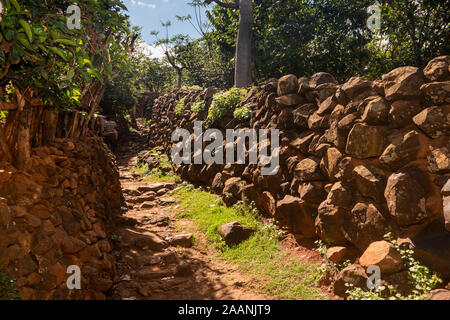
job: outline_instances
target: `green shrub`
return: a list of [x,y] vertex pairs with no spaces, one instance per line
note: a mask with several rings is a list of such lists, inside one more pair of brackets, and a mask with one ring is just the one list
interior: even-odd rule
[[234,113],[234,117],[237,119],[242,121],[245,120],[249,119],[251,115],[251,109],[249,105],[247,104],[242,107],[238,108],[235,109]]
[[185,98],[180,99],[174,110],[175,114],[178,115],[179,115],[184,111],[185,107],[185,99],[187,98],[183,97]]
[[233,109],[241,102],[247,93],[247,90],[245,89],[232,88],[232,89],[224,93],[218,93],[213,96],[213,100],[211,106],[208,111],[208,115],[205,121],[205,127],[208,128],[217,121],[227,114],[228,111]]
[[197,113],[199,113],[205,110],[206,109],[206,105],[205,101],[200,99],[201,98],[197,98],[195,102],[191,107],[191,111]]

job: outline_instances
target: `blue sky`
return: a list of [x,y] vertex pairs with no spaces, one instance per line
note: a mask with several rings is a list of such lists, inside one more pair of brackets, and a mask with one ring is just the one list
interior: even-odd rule
[[[175,15],[184,16],[190,14],[194,17],[194,8],[187,4],[192,0],[122,0],[128,9],[128,13],[132,24],[142,27],[142,37],[148,45],[152,45],[155,39],[150,33],[155,30],[159,31],[163,31],[161,25],[161,21],[165,22],[169,20],[173,23],[169,30],[170,35],[180,34],[187,34],[195,38],[200,36],[188,22],[181,22],[176,19]],[[204,22],[207,18],[203,15]]]

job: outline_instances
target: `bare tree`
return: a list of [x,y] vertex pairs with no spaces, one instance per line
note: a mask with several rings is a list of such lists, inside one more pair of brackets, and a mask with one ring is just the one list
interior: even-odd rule
[[186,67],[185,63],[179,54],[177,54],[177,47],[181,46],[186,43],[188,37],[184,35],[177,35],[169,39],[169,34],[168,29],[171,25],[170,20],[165,23],[161,22],[162,27],[166,29],[166,33],[165,38],[162,39],[158,38],[159,32],[157,31],[152,31],[151,33],[156,39],[155,46],[158,46],[162,48],[163,52],[167,59],[169,63],[177,73],[177,87],[181,89],[182,83],[182,77],[183,71]]
[[251,50],[253,19],[253,11],[252,0],[234,0],[234,2],[229,2],[217,0],[205,0],[205,3],[210,4],[213,2],[222,7],[225,8],[240,10],[239,26],[236,45],[235,70],[235,86],[238,88],[246,88],[250,86],[252,82],[251,69],[251,63],[252,57]]

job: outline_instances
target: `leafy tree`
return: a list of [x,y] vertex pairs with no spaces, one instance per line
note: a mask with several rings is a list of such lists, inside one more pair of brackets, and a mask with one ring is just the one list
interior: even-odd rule
[[[450,53],[448,12],[450,8],[449,0],[427,1],[404,0],[396,1],[381,0],[382,14],[380,33],[372,33],[366,26],[369,15],[366,9],[375,2],[371,0],[253,0],[253,10],[254,18],[252,48],[253,55],[252,70],[254,79],[261,80],[290,73],[308,77],[319,71],[331,72],[340,82],[344,82],[351,76],[358,75],[375,78],[398,66],[411,65],[422,67],[433,57]],[[207,12],[207,17],[214,28],[210,33],[213,44],[225,61],[232,61],[234,55],[236,32],[239,17],[236,11],[217,6]]]
[[382,28],[376,42],[373,44],[371,58],[372,74],[375,67],[380,67],[384,73],[393,68],[403,65],[413,65],[419,67],[425,67],[429,60],[437,56],[449,54],[450,50],[450,21],[447,14],[450,10],[450,0],[429,0],[419,1],[407,0],[391,1],[381,0],[382,10]]
[[[0,27],[0,110],[9,110],[7,125],[11,127],[9,132],[16,132],[9,144],[16,147],[15,158],[20,167],[30,158],[30,127],[34,120],[32,107],[49,106],[57,110],[63,110],[77,108],[86,112],[87,117],[92,116],[98,105],[105,89],[105,79],[112,75],[114,69],[120,67],[126,58],[124,54],[132,48],[136,36],[130,29],[128,18],[123,12],[127,9],[120,0],[81,0],[77,2],[81,10],[81,29],[68,29],[67,24],[66,10],[73,2],[66,0],[30,0],[26,1],[16,0],[5,0]],[[3,152],[7,154],[11,153],[5,146],[7,137],[2,133],[0,137]]]

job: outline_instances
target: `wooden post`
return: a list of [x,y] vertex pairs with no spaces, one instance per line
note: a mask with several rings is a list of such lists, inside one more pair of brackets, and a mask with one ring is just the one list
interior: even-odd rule
[[52,144],[54,140],[56,135],[57,126],[57,122],[58,118],[56,113],[52,110],[47,110],[45,111],[44,122],[43,143],[43,144],[47,145]]

